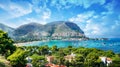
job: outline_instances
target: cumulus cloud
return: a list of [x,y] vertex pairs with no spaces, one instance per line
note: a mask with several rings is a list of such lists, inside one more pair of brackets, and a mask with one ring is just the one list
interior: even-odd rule
[[[22,5],[20,5],[9,0],[5,1],[7,0],[1,0],[0,4],[0,8],[1,8],[6,11],[9,15],[9,18],[14,18],[18,17],[23,16],[32,12],[32,5],[30,3],[26,2],[24,3],[22,0],[21,3],[22,1],[24,5],[25,4],[24,6]],[[27,7],[24,7],[25,5]]]
[[[120,30],[119,26],[120,28],[120,21],[119,23],[120,20],[116,18],[118,18],[120,17],[113,14],[107,14],[109,13],[101,14],[103,13],[99,14],[98,14],[93,11],[89,11],[87,12],[86,12],[79,14],[74,17],[73,17],[68,20],[76,23],[77,23],[85,33],[86,36],[91,37],[120,37],[117,35],[120,35],[119,28]],[[117,33],[115,32],[118,31]]]
[[93,16],[94,16],[94,11],[90,11],[86,12],[79,14],[76,16],[69,19],[69,21],[76,22],[85,22],[90,18]]
[[[52,0],[51,5],[52,6],[56,6],[58,9],[63,8],[67,8],[65,7],[69,8],[73,6],[73,5],[80,6],[85,7],[83,8],[88,8],[92,5],[94,4],[98,4],[103,5],[105,2],[105,0],[91,0],[93,1],[89,0]],[[68,6],[67,4],[72,4]]]
[[28,23],[33,22],[43,24],[44,24],[48,23],[44,20],[42,20],[34,18],[30,17],[32,18],[27,18],[23,21]]
[[94,35],[98,34],[96,35],[101,34],[99,32],[100,30],[98,26],[98,25],[93,24],[95,25],[89,24],[87,24],[84,30],[85,31],[87,36],[90,36],[90,34]]
[[36,13],[38,14],[36,18],[35,16],[33,17],[29,17],[24,20],[27,22],[36,22],[42,24],[46,24],[47,22],[47,20],[49,20],[51,16],[51,10],[45,7],[43,8],[42,8],[41,12]]
[[[30,1],[32,2],[22,0],[18,1],[6,0],[1,0],[0,3],[0,7],[4,12],[3,16],[7,18],[0,17],[0,21],[1,23],[5,23],[11,26],[16,27],[21,25],[24,24],[32,22],[38,22],[36,23],[46,24],[48,19],[50,18],[51,14],[51,10],[47,8],[47,0],[41,1],[43,0],[36,0]],[[0,15],[2,15],[1,13]],[[2,20],[3,19],[5,20]]]
[[28,22],[38,22],[38,20],[34,18],[26,18],[25,21]]
[[43,12],[43,17],[42,15],[43,20],[45,20],[49,19],[51,15],[51,11],[49,9],[45,9],[47,10]]
[[104,4],[104,8],[108,9],[107,10],[107,12],[103,12],[103,14],[112,14],[114,10],[115,2],[113,1],[109,3],[108,2],[105,6]]

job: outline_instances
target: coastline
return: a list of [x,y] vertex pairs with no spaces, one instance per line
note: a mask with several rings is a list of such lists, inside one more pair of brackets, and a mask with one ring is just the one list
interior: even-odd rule
[[109,39],[99,38],[100,39],[96,38],[72,38],[68,39],[53,39],[49,40],[51,39],[46,40],[42,40],[32,41],[22,42],[18,43],[14,43],[15,46],[28,46],[25,44],[30,44],[36,42],[43,42],[56,41],[80,41],[93,40],[107,40]]
[[43,42],[56,41],[81,41],[90,40],[88,39],[83,38],[85,39],[81,38],[83,39],[80,38],[80,39],[73,38],[69,39],[65,39],[57,40],[45,40],[35,41],[31,41],[18,43],[14,43],[15,46],[20,46],[18,47],[23,46],[28,46],[25,44],[30,44],[36,42]]

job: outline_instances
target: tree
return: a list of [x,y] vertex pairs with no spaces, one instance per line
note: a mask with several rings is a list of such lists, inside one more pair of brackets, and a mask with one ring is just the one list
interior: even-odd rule
[[67,55],[71,54],[73,47],[71,46],[66,47],[68,48],[64,48],[64,50],[63,50],[66,55]]
[[[15,51],[16,47],[13,45],[13,41],[10,37],[9,38],[7,33],[2,31],[1,29],[0,32],[0,53],[3,55],[7,55],[11,54]],[[7,54],[8,53],[10,54]]]
[[59,48],[59,51],[54,54],[55,56],[56,61],[59,65],[60,67],[63,63],[64,64],[65,59],[64,58],[65,55],[63,51],[63,48]]
[[45,46],[42,46],[38,48],[39,52],[40,55],[44,55],[49,54],[49,48],[46,44]]
[[39,56],[38,54],[34,54],[30,57],[32,58],[32,63],[34,67],[38,67],[41,66],[39,67],[44,66],[44,64],[48,61],[46,61],[44,56]]
[[58,51],[58,49],[56,45],[52,46],[51,49],[52,53],[56,53],[54,52]]
[[120,56],[116,54],[115,57],[112,58],[112,62],[113,61],[109,66],[110,67],[120,67]]
[[83,67],[84,59],[85,58],[81,55],[79,54],[75,56],[75,61],[76,63],[75,62],[76,67]]
[[68,67],[70,66],[70,62],[67,60],[63,63]]
[[109,50],[108,51],[107,50],[105,54],[107,57],[111,57],[115,55],[113,51]]
[[96,66],[98,63],[98,61],[99,57],[96,53],[92,52],[87,55],[85,63],[89,66],[96,67]]
[[25,67],[26,62],[25,57],[26,59],[26,54],[27,52],[22,49],[20,49],[18,48],[14,53],[7,58],[10,62],[10,64],[14,67]]
[[90,50],[86,48],[82,47],[78,48],[77,49],[75,52],[75,53],[83,55],[83,57],[86,57],[90,52]]

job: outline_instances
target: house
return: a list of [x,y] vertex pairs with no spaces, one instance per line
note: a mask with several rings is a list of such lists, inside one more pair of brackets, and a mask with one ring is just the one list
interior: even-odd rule
[[101,61],[108,66],[109,66],[110,63],[112,63],[112,59],[107,57],[100,57]]
[[112,59],[110,58],[105,59],[107,60],[107,66],[112,63]]
[[46,56],[48,63],[51,63],[54,59],[54,57],[52,56]]
[[44,66],[49,67],[53,66],[53,64],[51,63],[49,63]]
[[99,57],[104,64],[108,63],[106,61],[106,57]]
[[74,61],[74,59],[76,55],[72,53],[70,54],[72,55],[68,55],[64,57],[66,61],[67,59],[70,63],[73,59]]

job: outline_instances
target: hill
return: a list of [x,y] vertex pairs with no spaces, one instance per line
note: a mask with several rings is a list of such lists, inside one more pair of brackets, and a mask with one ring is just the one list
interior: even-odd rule
[[[2,26],[5,28],[13,29],[11,30],[9,31],[13,33],[12,34],[11,36],[14,40],[19,41],[24,41],[39,40],[47,40],[51,39],[49,40],[54,39],[63,39],[74,38],[78,38],[85,37],[84,33],[77,24],[73,23],[74,22],[62,21],[54,21],[56,22],[52,22],[45,25],[42,25],[38,23],[31,23],[23,25],[22,25],[19,27],[15,29],[9,28],[11,27]],[[4,29],[2,28],[2,30],[6,30]],[[10,32],[9,34],[11,34]]]

